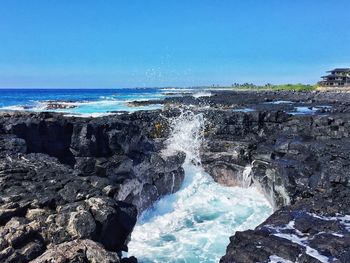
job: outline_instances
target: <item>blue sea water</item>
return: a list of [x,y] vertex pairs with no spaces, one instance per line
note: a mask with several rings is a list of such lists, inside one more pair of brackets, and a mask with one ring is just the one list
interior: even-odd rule
[[80,115],[103,114],[112,111],[131,111],[151,109],[156,109],[160,107],[160,105],[153,105],[145,107],[129,107],[128,102],[137,100],[140,101],[145,100],[162,99],[165,97],[164,93],[168,90],[157,88],[124,88],[122,89],[0,89],[0,110],[17,110],[40,111],[44,111],[48,101],[56,101],[70,105],[75,106],[74,108],[66,109],[59,109],[53,111],[63,112]]
[[[175,152],[182,151],[186,153],[186,160],[183,166],[185,173],[185,178],[180,190],[159,200],[141,215],[133,232],[129,246],[129,254],[137,257],[141,263],[157,262],[180,263],[184,262],[193,263],[201,262],[206,263],[218,262],[221,256],[225,254],[225,249],[231,235],[236,231],[254,228],[272,213],[272,208],[265,197],[255,188],[225,187],[218,184],[203,169],[200,164],[200,149],[203,138],[205,120],[203,115],[190,112],[183,112],[180,116],[173,119],[169,119],[172,129],[171,135],[165,143],[166,147],[162,153],[164,156],[171,155]],[[57,101],[72,104],[76,108],[57,110],[71,114],[84,116],[88,115],[95,116],[106,114],[111,111],[130,111],[159,108],[161,105],[153,105],[145,107],[130,107],[127,102],[138,100],[163,99],[171,93],[175,96],[182,92],[192,92],[194,97],[211,96],[210,91],[182,89],[168,89],[147,88],[143,89],[49,89],[20,89],[0,89],[0,110],[15,110],[44,111],[48,101]],[[245,173],[249,179],[249,166]]]
[[251,179],[251,167],[247,166],[242,175],[242,187],[227,187],[216,183],[200,164],[200,150],[206,121],[204,115],[184,110],[180,116],[170,119],[171,129],[171,134],[165,142],[165,149],[161,152],[165,157],[181,151],[187,155],[183,167],[185,174],[184,181],[179,191],[161,198],[150,208],[142,213],[132,233],[130,243],[128,244],[129,254],[137,257],[139,263],[209,263],[218,262],[224,254],[229,241],[229,237],[237,231],[253,229],[267,218],[272,212],[272,207],[263,194],[256,187],[249,187]]

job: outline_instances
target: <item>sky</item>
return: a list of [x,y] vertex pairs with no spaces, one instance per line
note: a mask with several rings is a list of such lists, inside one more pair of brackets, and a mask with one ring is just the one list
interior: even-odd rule
[[100,88],[174,86],[227,85],[234,83],[252,82],[257,84],[272,83],[316,83],[325,71],[335,67],[350,67],[350,0],[331,1],[327,0],[211,0],[102,0],[2,0],[0,7],[0,88]]

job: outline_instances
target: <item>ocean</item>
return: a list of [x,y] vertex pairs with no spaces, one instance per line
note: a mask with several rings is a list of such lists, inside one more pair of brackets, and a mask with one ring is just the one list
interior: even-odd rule
[[[79,116],[98,116],[105,115],[113,111],[126,111],[130,112],[142,110],[152,110],[161,108],[161,105],[137,106],[131,106],[127,103],[135,101],[159,100],[171,96],[181,96],[181,94],[191,94],[196,97],[211,95],[210,91],[196,88],[119,88],[117,89],[0,89],[0,110],[22,110],[38,112],[41,111],[53,111],[67,113]],[[62,109],[52,109],[48,110],[47,107],[50,102],[55,102],[69,107]]]
[[141,107],[130,107],[127,102],[144,100],[163,99],[168,90],[169,89],[151,88],[123,88],[119,89],[0,89],[0,110],[16,110],[39,111],[45,111],[49,101],[55,101],[69,106],[71,108],[50,110],[51,111],[62,112],[84,116],[89,115],[102,115],[112,111],[130,111],[156,109],[160,107],[160,105],[156,105]]
[[[163,197],[147,210],[141,214],[135,227],[129,245],[129,256],[136,256],[141,263],[148,263],[152,262],[161,263],[165,262],[174,263],[186,262],[191,263],[201,262],[205,263],[218,262],[221,256],[223,256],[231,235],[240,230],[252,229],[261,223],[271,214],[273,209],[265,197],[255,187],[226,187],[216,183],[200,164],[200,151],[205,123],[204,115],[188,111],[173,119],[169,119],[172,129],[171,135],[165,143],[166,147],[162,154],[167,155],[177,151],[184,151],[186,155],[186,160],[183,166],[185,173],[185,178],[180,190],[173,194]],[[140,89],[18,89],[0,89],[0,110],[23,110],[36,112],[45,110],[50,101],[55,101],[59,103],[75,106],[71,108],[50,110],[80,116],[99,116],[107,114],[111,111],[130,111],[157,109],[163,107],[159,105],[154,105],[142,107],[130,107],[127,102],[145,100],[162,99],[168,96],[178,96],[191,93],[193,97],[210,96],[210,91],[183,89],[140,88]],[[246,166],[247,178],[249,179],[250,167]]]
[[[205,128],[205,119],[203,114],[196,114],[190,111],[184,111],[180,116],[169,120],[172,128],[170,136],[165,143],[165,148],[162,154],[166,156],[178,151],[186,152],[186,159],[183,166],[185,173],[185,179],[179,191],[173,194],[163,197],[141,215],[132,233],[131,240],[128,246],[130,256],[136,256],[139,263],[211,263],[218,262],[225,253],[230,238],[235,232],[254,228],[265,220],[272,213],[273,208],[262,193],[256,187],[248,187],[249,183],[244,183],[245,187],[227,187],[214,182],[213,178],[202,167],[200,157],[200,150],[203,139],[203,132]],[[251,167],[247,166],[243,177],[247,182],[251,181]]]

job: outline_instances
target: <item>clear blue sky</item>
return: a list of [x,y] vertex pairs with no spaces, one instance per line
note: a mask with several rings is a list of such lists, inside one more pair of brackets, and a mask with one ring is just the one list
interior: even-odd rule
[[97,87],[178,86],[229,84],[236,82],[275,83],[297,82],[314,83],[327,70],[333,67],[350,66],[350,0],[331,1],[327,0],[183,0],[103,0],[2,0],[0,7],[0,87]]

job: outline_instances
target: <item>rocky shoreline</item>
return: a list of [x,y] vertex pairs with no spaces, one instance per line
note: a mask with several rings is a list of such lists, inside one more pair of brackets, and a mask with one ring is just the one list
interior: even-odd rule
[[[181,152],[165,157],[161,153],[170,131],[166,118],[179,114],[177,107],[181,106],[204,115],[206,123],[201,154],[202,165],[217,182],[225,185],[258,186],[275,207],[275,213],[254,230],[249,230],[235,233],[221,262],[350,262],[350,94],[326,92],[240,92],[218,91],[209,96],[196,98],[191,96],[175,97],[159,101],[142,102],[142,104],[164,104],[165,109],[161,111],[140,112],[97,118],[74,118],[52,113],[0,113],[0,262],[54,262],[91,262],[136,262],[135,258],[121,258],[121,251],[127,251],[127,244],[138,214],[150,206],[160,197],[178,190],[184,177],[182,166],[185,156]],[[251,171],[248,175],[243,172],[248,166]]]
[[[157,143],[142,132],[142,118],[134,122],[129,118],[113,117],[94,119],[70,118],[57,114],[5,113],[0,116],[0,225],[0,262],[27,262],[35,258],[35,262],[46,262],[49,257],[53,256],[56,262],[118,262],[122,250],[127,251],[127,244],[138,214],[162,196],[178,190],[184,176],[182,166],[185,156],[181,153],[165,158],[160,155],[161,140]],[[68,245],[75,245],[70,249],[71,253],[62,253]]]

